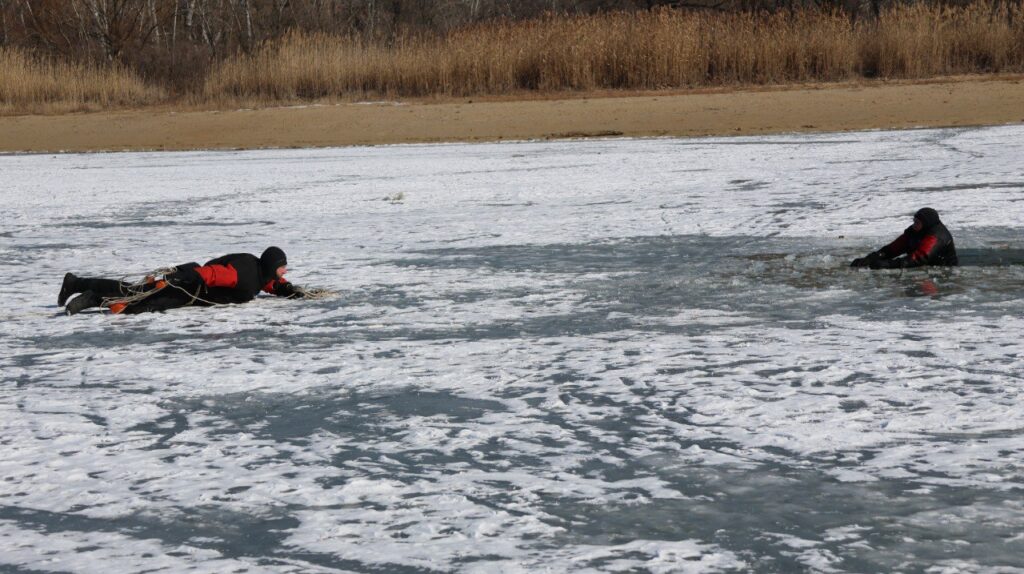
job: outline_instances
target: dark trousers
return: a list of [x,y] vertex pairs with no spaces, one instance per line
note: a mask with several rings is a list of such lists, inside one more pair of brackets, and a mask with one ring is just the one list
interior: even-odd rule
[[97,278],[78,278],[75,291],[79,292],[92,291],[101,297],[108,298],[124,297],[134,294],[132,284],[116,280]]
[[180,290],[168,286],[160,291],[127,306],[124,311],[125,314],[135,314],[149,312],[161,312],[166,310],[188,306],[191,304],[201,304],[197,301],[193,302],[193,297],[189,294]]
[[[124,310],[123,314],[135,314],[149,312],[159,312],[190,305],[194,303],[202,305],[197,301],[193,302],[192,296],[178,289],[168,286],[143,299],[129,304]],[[140,291],[145,292],[155,289],[154,285],[137,286],[121,281],[99,278],[79,278],[76,286],[80,292],[92,291],[101,297],[107,299],[115,299],[137,295]]]

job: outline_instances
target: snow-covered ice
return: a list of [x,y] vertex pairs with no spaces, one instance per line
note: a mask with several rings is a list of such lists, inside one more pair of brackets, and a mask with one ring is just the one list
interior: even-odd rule
[[[0,571],[385,572],[651,572],[790,571],[1024,572],[1024,410],[1021,406],[1024,263],[1024,126],[988,128],[698,139],[605,140],[268,151],[0,156]],[[54,301],[64,272],[115,277],[275,244],[288,251],[293,282],[339,290],[337,299],[306,302],[261,298],[249,305],[135,316],[60,315]],[[846,268],[847,261],[893,239],[923,205],[937,208],[955,236],[964,266],[958,269],[871,272]]]

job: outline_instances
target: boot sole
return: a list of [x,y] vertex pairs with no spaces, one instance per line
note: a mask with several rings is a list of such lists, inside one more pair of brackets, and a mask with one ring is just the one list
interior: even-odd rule
[[74,294],[72,285],[77,276],[71,273],[67,273],[64,277],[57,301],[58,306],[64,306],[70,296]]
[[97,307],[99,306],[101,301],[99,297],[89,290],[88,292],[83,293],[68,303],[65,310],[67,315],[71,316],[79,313],[86,309]]

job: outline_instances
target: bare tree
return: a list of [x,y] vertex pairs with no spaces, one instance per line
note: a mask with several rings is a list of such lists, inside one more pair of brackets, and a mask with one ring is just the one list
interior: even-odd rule
[[8,42],[8,27],[7,23],[9,4],[6,0],[0,0],[0,46],[5,46]]
[[147,19],[147,12],[151,5],[139,0],[80,0],[71,4],[77,11],[79,2],[87,12],[87,21],[91,24],[86,33],[96,39],[102,47],[107,59],[113,61],[131,44],[145,44],[157,28],[157,19]]

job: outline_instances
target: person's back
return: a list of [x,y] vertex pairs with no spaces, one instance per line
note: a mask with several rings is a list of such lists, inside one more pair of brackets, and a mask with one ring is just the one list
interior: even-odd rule
[[[294,295],[294,289],[285,293],[281,290],[291,286],[283,278],[283,268],[288,264],[284,252],[275,247],[270,247],[258,258],[250,253],[238,253],[225,255],[208,261],[204,266],[196,269],[203,277],[206,286],[204,299],[214,304],[243,303],[253,300],[261,291],[282,296]],[[205,276],[221,270],[221,275],[216,279]]]
[[196,271],[203,276],[204,289],[202,299],[215,304],[244,303],[250,301],[259,293],[266,281],[262,281],[264,272],[261,268],[259,258],[249,253],[237,253],[226,255],[210,260],[201,267],[197,267]]

